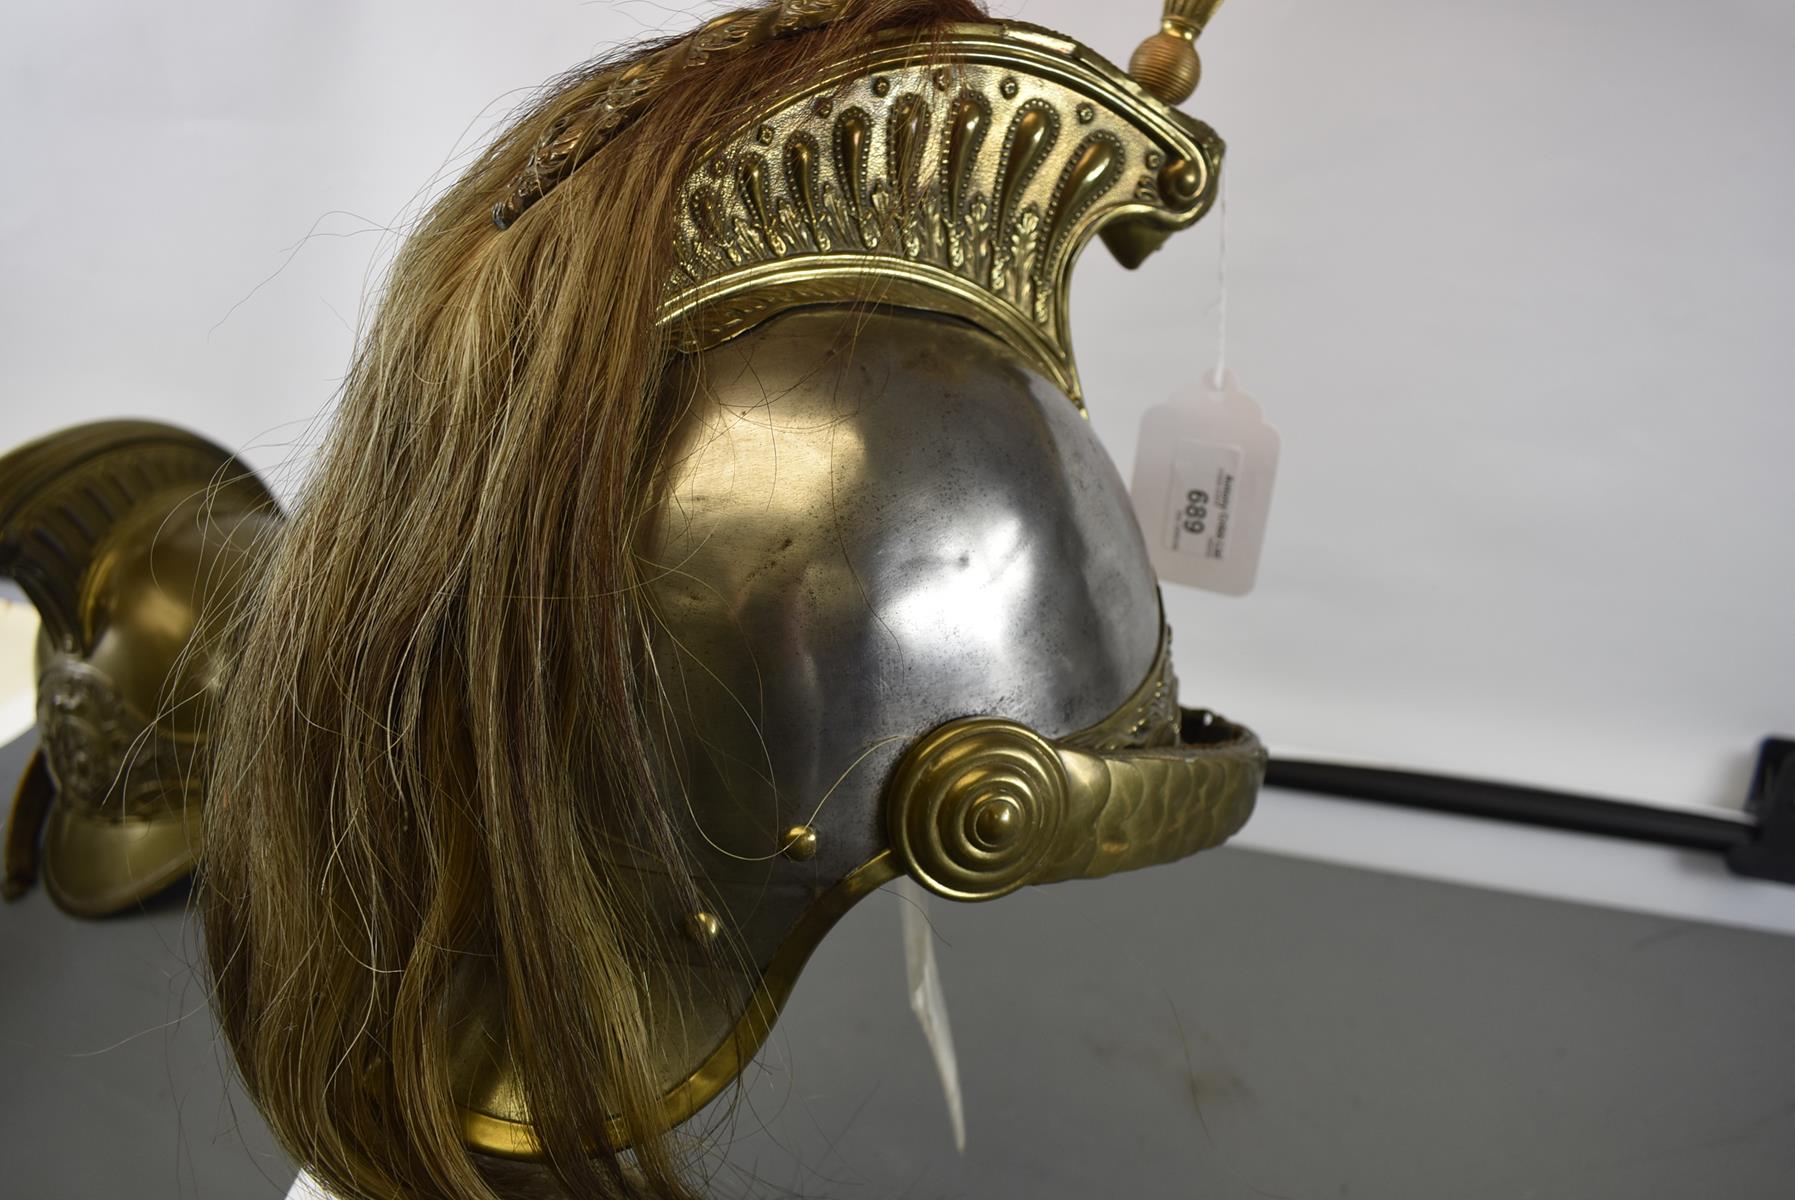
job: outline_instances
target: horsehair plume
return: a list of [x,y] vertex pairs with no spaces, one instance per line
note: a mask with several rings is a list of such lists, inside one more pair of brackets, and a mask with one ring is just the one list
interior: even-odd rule
[[[645,647],[650,622],[631,539],[655,505],[659,452],[684,399],[665,374],[671,350],[655,318],[672,264],[678,192],[706,136],[732,129],[893,28],[912,28],[921,43],[945,22],[983,18],[972,0],[791,0],[713,20],[692,36],[579,70],[553,85],[432,205],[394,261],[381,304],[353,361],[319,461],[232,631],[237,653],[217,721],[200,898],[216,1013],[245,1083],[285,1148],[340,1200],[517,1200],[517,1175],[467,1151],[450,1066],[469,979],[488,991],[545,1158],[531,1189],[555,1197],[688,1197],[683,1164],[662,1134],[643,969],[671,932],[601,848],[622,840],[659,858],[682,896],[694,890],[662,791],[647,714],[657,686]],[[577,143],[584,170],[559,172],[536,153],[592,115],[607,123],[622,78],[656,80],[602,138]],[[493,228],[494,209],[524,177],[555,186],[507,231]],[[728,32],[827,12],[828,23],[755,41]],[[630,1131],[629,1151],[603,1143],[608,1117]],[[675,58],[704,70],[650,70]]]

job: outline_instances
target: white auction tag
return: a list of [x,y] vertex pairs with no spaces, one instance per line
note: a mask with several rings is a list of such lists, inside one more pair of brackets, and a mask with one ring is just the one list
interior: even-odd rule
[[285,1200],[332,1200],[313,1180],[307,1172],[301,1170],[286,1195]]
[[963,1154],[966,1147],[964,1106],[953,1039],[933,943],[934,931],[927,914],[929,895],[907,875],[897,882],[910,1002],[932,1054],[941,1084],[956,1149]]
[[1133,503],[1160,580],[1230,595],[1245,595],[1253,586],[1261,553],[1280,445],[1278,432],[1266,423],[1257,402],[1240,390],[1232,373],[1223,371],[1220,383],[1206,376],[1196,397],[1176,399],[1149,409],[1142,421],[1131,490]]

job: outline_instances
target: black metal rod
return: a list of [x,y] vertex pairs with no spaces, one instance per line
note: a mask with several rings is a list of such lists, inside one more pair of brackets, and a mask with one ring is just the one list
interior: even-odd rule
[[1753,839],[1753,825],[1738,820],[1662,809],[1646,805],[1492,782],[1406,771],[1272,758],[1265,782],[1270,786],[1435,811],[1475,816],[1722,854]]

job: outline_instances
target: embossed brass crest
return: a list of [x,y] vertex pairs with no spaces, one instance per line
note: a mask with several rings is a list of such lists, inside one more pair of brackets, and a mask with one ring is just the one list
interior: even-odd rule
[[[796,306],[866,301],[958,315],[1013,345],[1076,401],[1081,397],[1068,326],[1067,297],[1071,267],[1086,241],[1103,227],[1121,225],[1131,235],[1113,243],[1132,266],[1167,232],[1198,220],[1213,200],[1223,144],[1210,128],[1167,107],[1086,47],[1030,26],[955,27],[941,45],[896,41],[783,104],[719,144],[683,188],[677,267],[662,314],[683,350],[701,351]],[[928,67],[929,55],[954,65]]]

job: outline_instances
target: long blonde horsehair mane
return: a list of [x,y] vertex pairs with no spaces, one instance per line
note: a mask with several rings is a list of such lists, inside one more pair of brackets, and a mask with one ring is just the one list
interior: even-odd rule
[[[739,127],[755,110],[888,30],[981,18],[972,0],[789,0],[752,11],[770,35],[740,46],[703,46],[706,30],[584,67],[553,83],[426,213],[396,259],[316,468],[240,616],[235,663],[216,731],[201,900],[218,1017],[245,1083],[286,1149],[342,1200],[482,1200],[519,1195],[518,1168],[495,1166],[465,1149],[449,1066],[452,983],[470,962],[501,992],[505,1035],[546,1160],[526,1186],[545,1196],[690,1196],[683,1163],[653,1122],[659,1101],[639,965],[655,952],[660,924],[596,851],[609,838],[644,847],[690,889],[644,717],[655,687],[633,538],[654,503],[658,457],[683,400],[663,386],[671,345],[655,320],[672,264],[678,190],[706,136]],[[628,105],[620,118],[618,78],[652,59]],[[601,1141],[609,1117],[632,1131],[627,1152]]]

